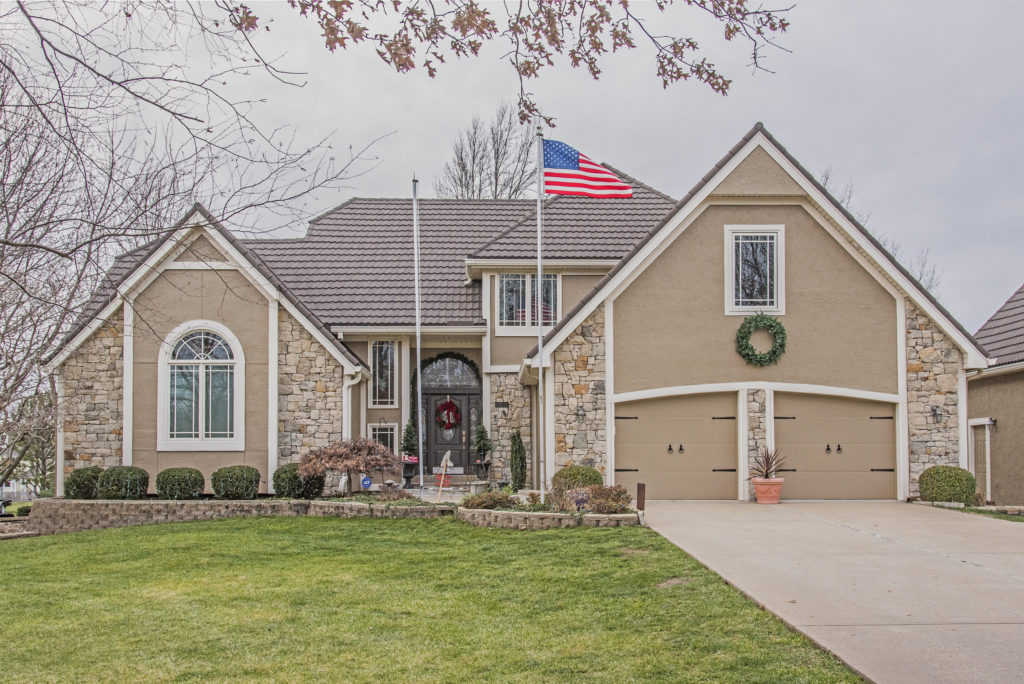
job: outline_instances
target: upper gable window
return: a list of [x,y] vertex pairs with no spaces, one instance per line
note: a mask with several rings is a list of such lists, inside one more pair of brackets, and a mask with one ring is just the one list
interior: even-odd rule
[[758,312],[776,314],[784,314],[784,227],[780,225],[727,225],[725,229],[726,273],[725,293],[727,314],[746,314]]
[[535,301],[537,294],[537,276],[529,274],[500,274],[498,278],[497,298],[498,320],[498,328],[506,328],[506,333],[515,334],[531,334],[531,329],[535,332],[539,317],[544,327],[550,327],[557,323],[559,316],[559,276],[555,274],[544,274],[542,300],[539,312]]

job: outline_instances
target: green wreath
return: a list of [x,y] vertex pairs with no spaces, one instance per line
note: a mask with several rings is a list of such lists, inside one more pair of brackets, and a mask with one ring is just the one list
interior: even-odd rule
[[[786,349],[786,332],[784,326],[779,320],[768,315],[760,313],[746,317],[736,333],[736,349],[739,355],[752,365],[762,367],[776,364]],[[753,332],[759,329],[764,330],[774,337],[771,349],[764,353],[758,352],[750,342],[750,338]]]

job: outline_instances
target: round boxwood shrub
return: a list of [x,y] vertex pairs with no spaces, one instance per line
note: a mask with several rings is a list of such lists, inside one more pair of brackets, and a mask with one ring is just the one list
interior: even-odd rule
[[217,498],[226,499],[255,499],[259,490],[260,474],[256,468],[249,466],[237,465],[224,467],[214,471],[211,477],[211,484]]
[[97,496],[101,499],[142,499],[146,494],[149,483],[149,473],[143,469],[131,466],[114,466],[103,471],[98,480],[97,487]]
[[956,502],[962,503],[967,506],[973,505],[977,488],[976,479],[968,470],[953,466],[938,465],[930,467],[923,472],[919,479],[920,497],[923,501]]
[[159,497],[163,499],[181,500],[198,499],[202,495],[204,488],[204,478],[201,472],[195,468],[183,467],[164,469],[156,476],[156,490]]
[[16,517],[26,517],[30,515],[32,504],[27,504],[18,508],[16,512]]
[[299,463],[290,463],[278,468],[273,475],[273,482],[276,495],[283,498],[312,499],[318,497],[322,494],[325,483],[325,474],[317,474],[306,477],[299,475]]
[[102,467],[96,466],[89,466],[89,467],[74,469],[68,476],[64,486],[65,498],[74,499],[97,499],[97,494],[98,480],[103,471]]
[[604,479],[600,471],[593,467],[581,465],[571,465],[563,468],[555,473],[552,479],[552,486],[556,489],[570,489],[581,488],[593,485],[603,485]]

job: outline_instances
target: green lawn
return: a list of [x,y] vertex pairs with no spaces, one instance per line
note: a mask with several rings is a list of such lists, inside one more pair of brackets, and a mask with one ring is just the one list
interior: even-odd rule
[[0,660],[5,681],[82,680],[161,681],[244,680],[307,681],[675,681],[809,682],[858,681],[846,667],[725,584],[720,578],[648,529],[574,529],[526,532],[477,528],[450,520],[265,518],[157,525],[0,542],[4,569],[0,586]]
[[1024,516],[1016,515],[1010,515],[990,510],[971,508],[964,509],[969,513],[971,513],[1016,522],[1024,522]]

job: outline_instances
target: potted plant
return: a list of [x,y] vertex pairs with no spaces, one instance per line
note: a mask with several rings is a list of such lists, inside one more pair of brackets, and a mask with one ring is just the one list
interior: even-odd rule
[[476,428],[473,439],[473,449],[476,453],[476,459],[475,464],[478,477],[486,478],[488,470],[490,466],[490,461],[486,458],[488,453],[493,449],[493,445],[491,441],[484,425],[481,422]]
[[749,479],[753,481],[757,504],[778,504],[784,478],[776,477],[777,472],[786,458],[780,454],[778,448],[770,452],[764,447],[756,456],[750,467],[751,474]]
[[417,472],[419,460],[418,455],[419,451],[418,438],[416,427],[411,417],[404,429],[401,444],[404,486],[407,489],[412,487],[412,479]]

